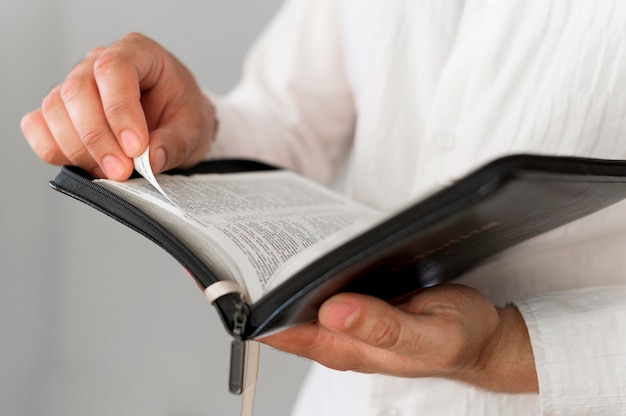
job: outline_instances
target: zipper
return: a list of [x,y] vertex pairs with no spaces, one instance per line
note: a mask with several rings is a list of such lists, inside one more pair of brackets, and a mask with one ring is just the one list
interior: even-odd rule
[[[174,235],[151,217],[130,203],[115,194],[96,184],[89,179],[69,169],[64,167],[62,172],[70,183],[65,183],[54,181],[50,183],[51,187],[101,211],[128,226],[132,228],[156,243],[171,254],[176,254],[171,251],[159,240],[149,235],[134,224],[117,214],[115,214],[109,209],[94,201],[94,197],[85,194],[87,192],[77,189],[76,185],[85,188],[89,191],[100,195],[112,201],[122,209],[138,217],[145,223],[156,230],[160,234],[181,253],[190,258],[199,265],[203,265],[194,252],[187,247]],[[198,281],[205,287],[212,283],[217,282],[218,279],[213,278],[211,283]],[[76,183],[73,187],[71,182]],[[178,256],[173,256],[178,259]]]
[[[50,187],[97,209],[141,233],[158,244],[172,254],[170,250],[157,239],[140,229],[138,225],[98,203],[98,199],[88,193],[95,193],[107,198],[122,209],[138,217],[149,226],[154,228],[166,239],[185,255],[201,265],[195,254],[184,245],[170,232],[148,215],[127,201],[94,183],[89,179],[65,167],[62,173],[58,175],[55,181],[50,182]],[[241,294],[235,305],[232,333],[235,337],[231,343],[231,353],[229,387],[230,392],[237,394],[242,394],[245,387],[247,371],[249,363],[248,356],[254,351],[249,349],[249,341],[244,340],[249,313],[249,305]],[[256,351],[258,366],[258,347]],[[214,282],[219,281],[214,278]]]
[[248,344],[242,339],[245,332],[249,312],[248,305],[242,296],[236,305],[236,309],[233,318],[233,332],[234,338],[231,342],[230,371],[229,376],[229,392],[240,395],[243,391],[245,382]]
[[[195,256],[189,249],[180,243],[178,239],[168,230],[162,226],[151,217],[130,203],[115,194],[96,184],[91,180],[83,176],[68,169],[65,169],[66,174],[72,179],[91,190],[107,197],[139,217],[153,227],[157,228],[159,232],[163,234],[177,246],[187,254]],[[73,197],[89,204],[90,205],[95,205],[94,203],[82,198],[76,194],[69,194]],[[63,190],[63,187],[58,188]]]

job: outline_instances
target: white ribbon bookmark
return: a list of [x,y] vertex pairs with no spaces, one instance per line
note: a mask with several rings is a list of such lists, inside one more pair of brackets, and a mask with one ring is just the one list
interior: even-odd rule
[[[247,340],[245,341],[234,339],[231,345],[231,368],[230,383],[235,382],[237,393],[240,387],[242,396],[240,416],[253,416],[255,394],[258,376],[258,372],[260,355],[260,343],[253,340]],[[214,283],[208,286],[204,291],[207,300],[212,304],[218,299],[228,294],[236,293],[241,295],[241,290],[238,284],[233,281],[223,280]],[[231,391],[233,387],[231,384]]]
[[241,410],[240,416],[253,416],[255,394],[258,376],[258,372],[260,355],[260,345],[259,341],[249,340],[245,341],[247,345],[245,368],[244,383],[242,394]]
[[[254,404],[254,400],[258,376],[258,372],[260,353],[260,343],[252,340],[234,340],[232,344],[238,346],[235,348],[231,346],[231,355],[238,355],[231,358],[231,378],[233,370],[233,362],[236,362],[236,372],[241,371],[244,373],[236,376],[237,382],[240,385],[242,398],[240,416],[253,416]],[[160,186],[154,174],[150,164],[148,147],[141,156],[134,158],[134,169],[143,177],[171,203],[176,205]],[[204,291],[207,300],[212,304],[218,299],[228,294],[235,293],[242,294],[241,290],[238,284],[232,281],[225,280],[216,282],[208,286]]]
[[236,282],[229,280],[223,280],[210,284],[204,291],[205,296],[210,304],[212,304],[218,299],[228,294],[235,293],[242,294],[241,290],[239,286]]

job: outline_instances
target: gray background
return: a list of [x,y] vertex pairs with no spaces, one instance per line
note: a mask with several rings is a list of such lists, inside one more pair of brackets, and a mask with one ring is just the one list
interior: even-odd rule
[[[202,85],[220,93],[231,87],[239,77],[241,61],[247,48],[278,7],[281,0],[175,0],[30,0],[26,2],[6,0],[0,1],[0,137],[1,172],[0,261],[0,415],[177,415],[237,415],[240,401],[226,391],[229,340],[216,314],[178,264],[155,245],[102,215],[47,188],[47,183],[58,169],[41,163],[31,152],[19,129],[20,116],[39,106],[43,97],[93,47],[108,44],[129,31],[140,31],[162,43],[190,67]],[[257,404],[257,415],[280,415],[288,413],[309,362],[264,348],[262,354]]]

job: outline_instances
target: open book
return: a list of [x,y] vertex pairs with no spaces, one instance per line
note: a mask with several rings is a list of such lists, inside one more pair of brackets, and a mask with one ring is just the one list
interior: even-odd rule
[[380,213],[346,198],[314,182],[287,170],[250,171],[227,175],[221,174],[207,174],[187,176],[161,175],[157,180],[149,169],[136,162],[136,170],[145,177],[122,182],[99,180],[93,181],[139,208],[169,230],[221,279],[233,281],[247,300],[254,303],[306,265],[311,259],[319,257],[372,224]]
[[390,212],[380,212],[344,197],[292,172],[252,161],[228,160],[203,162],[191,170],[158,175],[158,182],[167,198],[141,177],[121,183],[94,179],[78,168],[65,166],[50,186],[100,210],[156,242],[177,259],[201,285],[209,291],[227,329],[241,339],[247,339],[316,318],[317,309],[325,299],[340,291],[355,291],[394,301],[409,295],[418,289],[451,280],[506,248],[610,205],[626,197],[626,162],[563,157],[517,155],[496,160],[422,200],[413,201]]

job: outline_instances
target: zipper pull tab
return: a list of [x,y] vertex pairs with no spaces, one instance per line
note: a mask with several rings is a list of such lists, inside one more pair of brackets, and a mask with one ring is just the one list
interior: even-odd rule
[[231,355],[230,370],[229,389],[231,393],[242,394],[241,416],[252,416],[253,412],[260,354],[260,343],[256,341],[252,340],[243,341],[243,335],[245,328],[247,318],[246,305],[243,299],[238,305],[235,314],[233,332],[235,338],[231,343]]
[[247,342],[240,339],[234,339],[231,343],[230,373],[229,380],[229,388],[230,392],[239,395],[243,392],[244,387],[247,346]]
[[247,319],[247,316],[244,310],[245,306],[243,298],[237,305],[234,317],[233,332],[235,338],[231,343],[230,375],[229,380],[229,388],[230,392],[238,395],[242,393],[244,389],[245,376],[246,370],[247,346],[247,342],[242,340],[243,335]]

